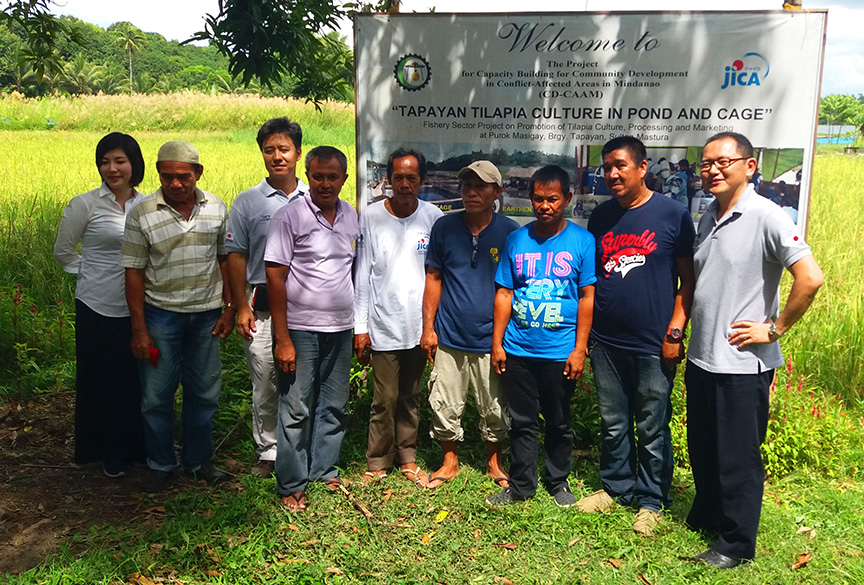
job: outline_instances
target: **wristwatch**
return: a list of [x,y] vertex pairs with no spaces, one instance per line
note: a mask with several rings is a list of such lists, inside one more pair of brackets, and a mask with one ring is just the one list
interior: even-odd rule
[[679,328],[673,328],[668,329],[665,337],[665,341],[669,343],[682,343],[684,339],[684,335],[683,331]]
[[776,329],[776,325],[774,321],[769,321],[769,329],[768,327],[769,338],[772,343],[780,339],[784,334],[778,333]]

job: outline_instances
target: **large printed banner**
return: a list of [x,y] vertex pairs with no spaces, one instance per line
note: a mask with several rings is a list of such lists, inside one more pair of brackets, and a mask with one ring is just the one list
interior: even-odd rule
[[701,189],[697,165],[705,138],[720,131],[738,131],[748,136],[758,151],[759,173],[753,179],[759,193],[784,207],[804,232],[811,174],[827,13],[823,11],[765,11],[761,12],[682,12],[529,14],[424,14],[360,15],[355,21],[356,58],[358,202],[360,207],[390,194],[385,172],[388,153],[402,145],[423,151],[430,171],[420,196],[447,211],[462,208],[456,171],[476,159],[485,158],[499,166],[506,184],[499,211],[527,221],[532,212],[527,190],[529,176],[544,164],[556,163],[568,170],[573,180],[572,218],[583,226],[594,207],[608,196],[602,176],[600,150],[605,141],[620,135],[635,135],[648,146],[650,187],[688,205],[696,221],[711,197]]

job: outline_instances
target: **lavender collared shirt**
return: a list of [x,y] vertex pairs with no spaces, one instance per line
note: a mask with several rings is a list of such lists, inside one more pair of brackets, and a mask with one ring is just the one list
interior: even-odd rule
[[287,324],[289,329],[319,332],[336,332],[352,329],[354,323],[352,270],[357,239],[359,232],[358,217],[353,207],[343,201],[338,201],[336,216],[332,227],[313,203],[308,193],[292,200],[273,215],[268,230],[264,260],[289,267],[285,282],[287,301]]

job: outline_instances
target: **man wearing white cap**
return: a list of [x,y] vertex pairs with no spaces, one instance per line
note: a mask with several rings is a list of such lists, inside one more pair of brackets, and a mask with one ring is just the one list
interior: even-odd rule
[[221,389],[221,366],[218,338],[225,338],[233,328],[234,312],[228,287],[222,285],[227,279],[227,255],[225,247],[227,207],[221,199],[196,187],[203,171],[197,149],[187,142],[171,141],[159,148],[156,165],[162,187],[141,202],[127,217],[121,263],[126,269],[126,293],[133,329],[132,352],[138,360],[142,383],[142,412],[149,471],[142,486],[143,491],[156,492],[166,488],[178,463],[174,448],[174,398],[179,382],[183,387],[183,442],[179,463],[196,478],[216,484],[227,476],[212,465],[212,422]]
[[423,332],[420,343],[434,367],[430,377],[430,403],[433,412],[430,436],[440,442],[444,457],[442,466],[430,476],[427,488],[435,488],[459,474],[457,446],[463,439],[461,420],[469,387],[473,390],[478,411],[481,438],[486,442],[488,459],[487,474],[502,488],[508,487],[507,476],[501,465],[501,442],[508,436],[509,426],[505,399],[499,376],[492,368],[491,358],[495,273],[507,236],[520,226],[514,221],[492,210],[502,191],[502,175],[490,161],[480,160],[458,171],[464,211],[440,217],[432,228],[426,260],[426,281],[423,302]]

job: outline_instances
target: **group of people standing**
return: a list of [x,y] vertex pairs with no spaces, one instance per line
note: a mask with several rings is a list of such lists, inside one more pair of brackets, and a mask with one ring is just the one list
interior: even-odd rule
[[[537,492],[540,420],[544,425],[544,486],[558,505],[592,513],[622,505],[637,508],[633,528],[642,535],[652,535],[669,506],[673,468],[670,395],[677,364],[687,359],[688,442],[697,493],[687,526],[717,533],[716,545],[693,559],[725,569],[754,558],[764,475],[759,447],[766,433],[769,383],[782,358],[777,340],[803,315],[822,283],[821,271],[787,215],[755,194],[747,179],[757,170],[751,144],[741,134],[723,133],[709,138],[697,167],[714,200],[695,231],[686,207],[646,187],[646,147],[634,137],[613,138],[602,149],[604,177],[612,197],[593,211],[586,230],[565,218],[572,195],[568,173],[554,164],[535,171],[528,188],[535,219],[524,227],[492,210],[504,187],[500,171],[489,161],[477,160],[459,172],[464,211],[447,215],[417,197],[426,177],[426,160],[419,151],[399,148],[387,158],[387,178],[393,194],[358,213],[338,197],[347,177],[347,157],[334,147],[318,146],[305,155],[307,185],[295,174],[302,152],[302,128],[284,117],[266,121],[257,136],[268,177],[238,196],[231,207],[195,186],[203,171],[196,148],[182,141],[162,145],[156,162],[161,188],[147,198],[136,191],[145,170],[140,150],[132,137],[114,132],[101,140],[95,155],[103,186],[73,199],[64,213],[54,253],[67,272],[77,273],[77,339],[76,462],[101,461],[108,477],[122,476],[131,462],[147,459],[146,492],[166,489],[177,467],[213,484],[227,477],[212,464],[212,424],[220,389],[219,341],[236,326],[244,341],[253,394],[253,434],[259,458],[251,473],[276,479],[277,491],[288,510],[305,510],[307,485],[317,480],[333,490],[345,490],[337,465],[346,425],[351,355],[372,366],[374,379],[364,483],[376,482],[394,468],[419,487],[435,489],[459,474],[458,444],[464,439],[461,421],[469,389],[474,394],[490,479],[501,488],[486,501],[495,508],[528,499]],[[601,489],[578,501],[568,486],[572,458],[571,399],[587,358],[591,360],[601,416]],[[421,385],[427,361],[434,363],[429,380],[430,436],[441,444],[443,465],[429,474],[416,461]],[[183,388],[183,437],[179,460],[174,449],[174,401],[179,383]],[[785,267],[795,279],[783,310],[779,311],[779,281]],[[500,447],[510,438],[509,473]],[[684,346],[688,322],[692,322],[688,352]]]

